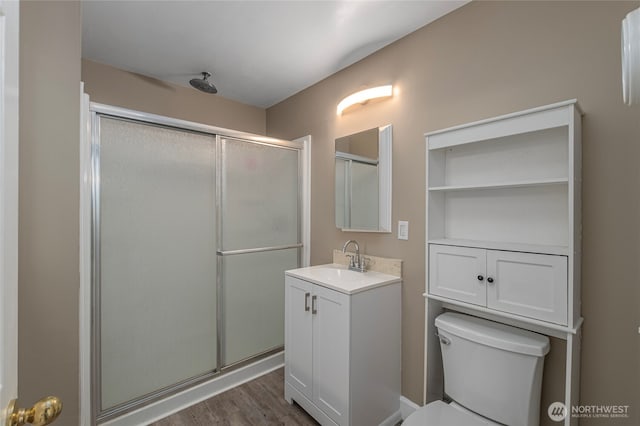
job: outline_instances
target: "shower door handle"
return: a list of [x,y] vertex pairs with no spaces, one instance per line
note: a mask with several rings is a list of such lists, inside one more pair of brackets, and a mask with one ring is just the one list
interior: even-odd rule
[[309,304],[309,300],[310,294],[311,293],[307,292],[305,294],[305,303],[304,308],[305,312],[308,312],[310,309]]

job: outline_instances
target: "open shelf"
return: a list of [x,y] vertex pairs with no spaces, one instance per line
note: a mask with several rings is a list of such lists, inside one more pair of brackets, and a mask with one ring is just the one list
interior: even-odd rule
[[568,178],[549,178],[547,179],[542,179],[526,180],[506,182],[501,182],[485,184],[454,185],[440,186],[435,186],[427,188],[430,191],[458,191],[476,189],[494,189],[517,188],[542,186],[547,185],[568,184]]
[[510,251],[541,254],[560,255],[568,256],[569,252],[568,246],[552,245],[530,244],[481,240],[452,239],[446,238],[442,238],[440,239],[429,239],[428,244],[435,244],[455,246],[465,247],[482,248],[496,250]]
[[429,238],[488,241],[521,243],[545,246],[569,246],[568,183],[551,185],[507,186],[472,188],[459,187],[455,190],[437,190],[428,192],[429,220]]
[[568,126],[554,128],[520,134],[514,136],[475,142],[471,144],[455,145],[429,151],[428,183],[431,188],[467,187],[472,188],[518,184],[522,185],[541,184],[561,180],[568,181],[568,147],[567,140]]

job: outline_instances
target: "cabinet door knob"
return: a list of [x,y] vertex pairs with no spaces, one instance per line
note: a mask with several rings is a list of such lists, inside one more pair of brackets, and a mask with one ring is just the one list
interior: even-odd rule
[[317,314],[318,310],[317,309],[317,297],[318,296],[314,295],[312,297],[312,314]]
[[493,283],[494,281],[495,280],[491,277],[488,277],[487,280],[488,283]]
[[305,311],[309,311],[310,307],[309,306],[309,300],[310,294],[311,293],[307,292],[305,294],[305,302],[304,309]]
[[483,281],[484,279],[483,275],[478,275],[477,278],[479,281]]

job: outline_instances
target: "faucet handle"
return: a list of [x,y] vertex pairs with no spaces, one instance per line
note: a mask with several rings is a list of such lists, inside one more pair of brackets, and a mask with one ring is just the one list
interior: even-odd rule
[[355,267],[355,256],[348,254],[345,256],[349,258],[349,267]]

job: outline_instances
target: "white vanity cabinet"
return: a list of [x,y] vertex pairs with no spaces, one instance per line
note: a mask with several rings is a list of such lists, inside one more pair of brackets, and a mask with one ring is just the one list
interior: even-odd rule
[[[581,112],[575,99],[428,133],[426,138],[426,300],[425,353],[427,369],[425,381],[425,403],[442,398],[443,386],[439,342],[436,337],[435,318],[445,310],[452,310],[489,319],[566,340],[565,405],[572,406],[578,403],[581,314],[580,274],[581,268]],[[564,425],[576,424],[577,419],[568,415]]]
[[286,272],[285,282],[285,399],[289,402],[295,401],[322,425],[365,426],[397,422],[399,406],[401,371],[401,301],[400,278],[374,287],[343,290],[336,286],[329,288],[299,272],[310,267]]
[[350,301],[348,295],[299,279],[286,277],[286,287],[285,367],[286,383],[298,391],[337,424],[347,424],[349,392],[349,345],[350,331],[348,326],[350,315]]
[[429,294],[473,304],[490,309],[563,325],[567,325],[567,256],[548,255],[433,244],[429,244],[430,267],[429,272]]

